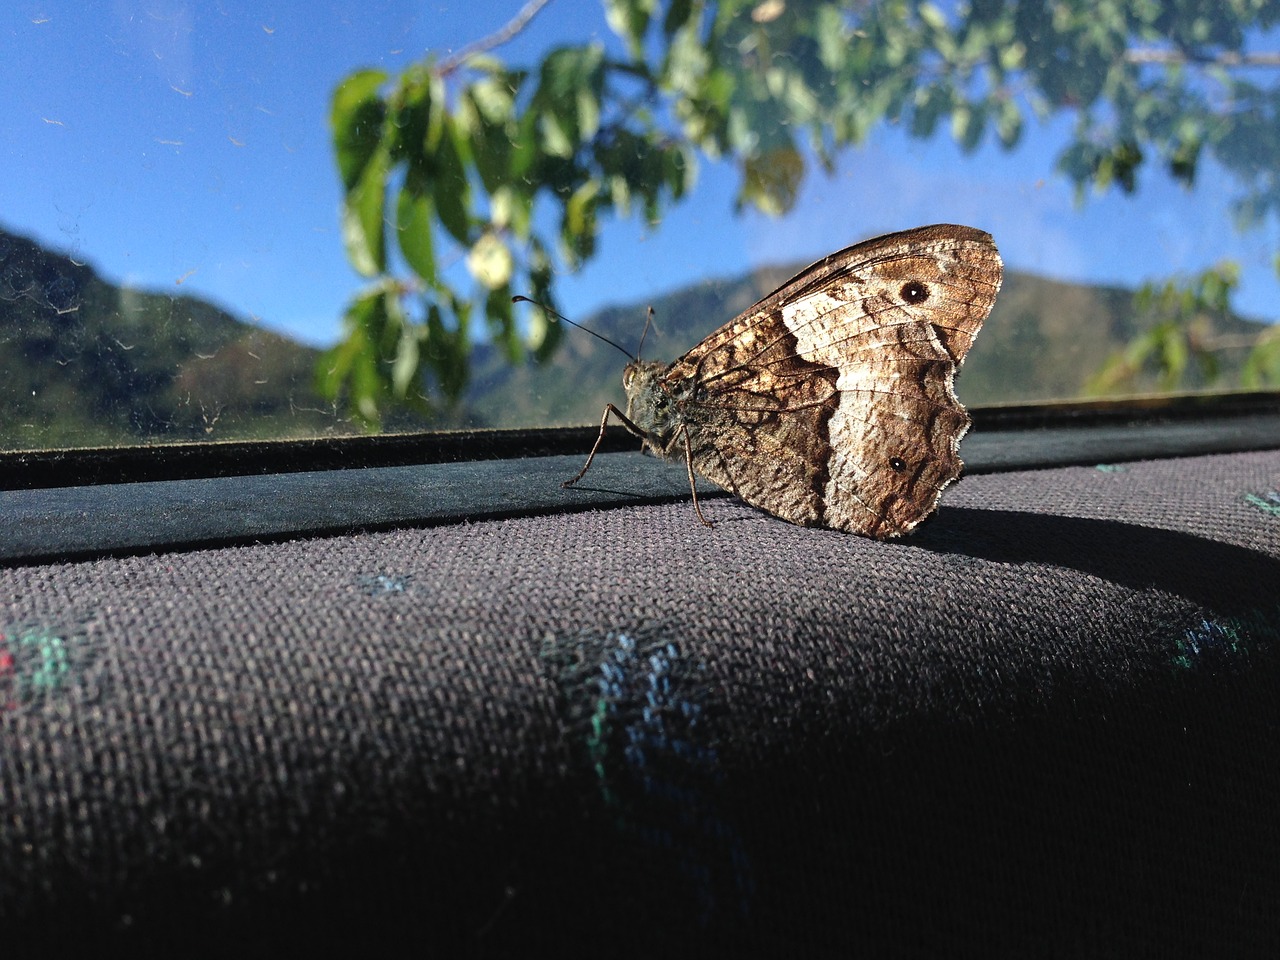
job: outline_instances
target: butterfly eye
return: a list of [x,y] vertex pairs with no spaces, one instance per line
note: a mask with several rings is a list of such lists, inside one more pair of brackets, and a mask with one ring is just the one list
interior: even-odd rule
[[906,470],[907,466],[906,462],[901,458],[895,456],[889,459],[889,464],[894,471],[900,473]]
[[624,390],[629,388],[635,376],[635,369],[629,366],[624,369],[622,380]]
[[928,288],[924,284],[917,281],[910,281],[902,286],[900,290],[900,296],[908,304],[918,304],[927,300],[930,294]]

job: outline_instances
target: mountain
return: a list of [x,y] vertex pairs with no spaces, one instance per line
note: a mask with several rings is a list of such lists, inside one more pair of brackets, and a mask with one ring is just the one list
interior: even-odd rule
[[101,278],[92,267],[0,229],[0,411],[0,450],[184,440],[313,435],[334,430],[336,419],[311,386],[318,351],[244,321],[199,298],[116,286]]
[[[360,432],[350,421],[337,416],[313,388],[317,350],[247,322],[198,297],[118,286],[100,277],[92,267],[0,229],[0,450],[161,442],[345,435]],[[1084,380],[1136,332],[1129,290],[1057,282],[1016,272],[1007,274],[1001,295],[958,380],[957,392],[970,405],[1079,397]],[[584,332],[570,329],[550,361],[511,366],[487,343],[474,348],[470,384],[458,408],[432,422],[398,414],[389,430],[469,426],[507,427],[597,422],[606,402],[622,402],[623,353]],[[671,360],[794,274],[803,264],[762,269],[738,278],[704,281],[653,299],[656,320],[643,349],[645,357]],[[644,326],[645,303],[606,308],[581,322],[633,352]],[[1232,318],[1218,322],[1211,334],[1252,334],[1265,328],[1260,323]],[[1222,363],[1227,375],[1238,369],[1242,354]]]
[[[1073,399],[1082,396],[1085,381],[1141,329],[1132,309],[1133,291],[1124,288],[1066,283],[1014,271],[1006,273],[1001,293],[957,379],[957,394],[968,405]],[[477,417],[493,427],[534,423],[577,424],[598,422],[606,402],[624,402],[620,378],[626,359],[621,352],[580,331],[569,329],[557,353],[544,365],[527,364],[512,369],[491,347],[481,346],[473,355],[472,379],[464,401]],[[645,342],[644,357],[672,361],[718,327],[785,282],[807,264],[761,269],[736,279],[704,281],[654,299],[655,327]],[[644,326],[646,304],[606,308],[581,322],[633,352]],[[1205,333],[1246,339],[1268,328],[1263,323],[1232,317],[1215,320]],[[1247,349],[1241,348],[1220,357],[1227,383],[1238,373]],[[1138,383],[1139,390],[1157,390],[1154,380]],[[1191,378],[1188,388],[1204,386]]]

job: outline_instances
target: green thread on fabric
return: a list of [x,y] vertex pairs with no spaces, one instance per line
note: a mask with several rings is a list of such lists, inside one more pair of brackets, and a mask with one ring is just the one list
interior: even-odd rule
[[84,682],[85,671],[96,660],[97,648],[77,632],[67,633],[51,628],[29,627],[19,630],[11,627],[0,633],[0,710],[16,710],[56,696],[66,696],[72,688]]
[[592,763],[592,768],[600,782],[600,788],[603,799],[609,805],[614,805],[619,801],[609,786],[606,764],[608,749],[607,741],[610,727],[608,716],[610,705],[606,697],[598,697],[590,722],[591,733],[587,738],[588,754]]
[[1244,496],[1244,501],[1272,516],[1280,517],[1280,492],[1272,491],[1263,496],[1247,492]]
[[25,684],[34,692],[43,693],[52,692],[61,686],[70,670],[65,641],[59,636],[41,633],[23,635],[18,641],[20,646],[34,647],[39,660],[25,680]]

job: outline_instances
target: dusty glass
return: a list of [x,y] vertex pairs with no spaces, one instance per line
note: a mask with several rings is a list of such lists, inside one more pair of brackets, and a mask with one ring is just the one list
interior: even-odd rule
[[[656,313],[645,356],[670,360],[806,263],[868,236],[943,221],[992,232],[1007,265],[1005,287],[957,382],[966,404],[1069,400],[1126,393],[1280,387],[1277,285],[1280,57],[1271,4],[1060,3],[1029,19],[1030,5],[616,2],[554,0],[527,5],[384,2],[336,4],[119,0],[111,4],[19,5],[3,14],[0,101],[7,126],[0,239],[0,451],[336,435],[445,428],[589,423],[620,391],[624,355],[509,298],[530,293],[634,351],[650,305]],[[416,84],[437,98],[419,128],[406,108]],[[440,158],[441,128],[452,145],[452,168]]]

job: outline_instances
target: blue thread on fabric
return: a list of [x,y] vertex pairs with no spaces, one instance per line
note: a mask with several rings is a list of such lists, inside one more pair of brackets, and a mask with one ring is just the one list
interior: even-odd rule
[[[607,637],[593,685],[596,698],[587,739],[588,756],[605,804],[619,812],[618,826],[649,845],[675,854],[678,869],[691,883],[696,895],[699,922],[706,925],[717,912],[724,883],[717,883],[718,872],[707,856],[728,863],[739,912],[745,915],[753,887],[747,853],[733,827],[716,814],[711,796],[698,783],[721,780],[718,751],[700,740],[704,727],[702,706],[684,691],[699,689],[696,683],[681,682],[682,677],[703,672],[703,665],[689,666],[674,643],[660,643],[642,655],[635,637],[621,633]],[[624,799],[633,795],[627,784],[635,784],[647,802]],[[616,742],[619,761],[610,762],[610,746]]]
[[1175,649],[1172,661],[1175,666],[1185,670],[1209,668],[1219,670],[1236,668],[1246,663],[1250,649],[1260,643],[1280,643],[1280,603],[1270,607],[1260,607],[1235,616],[1212,618],[1202,618],[1199,624],[1184,631],[1175,641]]
[[1124,465],[1114,464],[1097,464],[1094,470],[1105,473],[1120,473],[1127,472],[1128,468]]
[[1198,626],[1185,631],[1182,637],[1177,640],[1178,653],[1174,657],[1175,664],[1189,670],[1203,661],[1206,656],[1219,656],[1234,655],[1239,651],[1241,640],[1233,625],[1229,621],[1222,623],[1211,620],[1202,620]]
[[368,596],[384,596],[390,594],[405,593],[413,579],[411,575],[398,575],[378,574],[359,577],[357,581],[359,585]]

